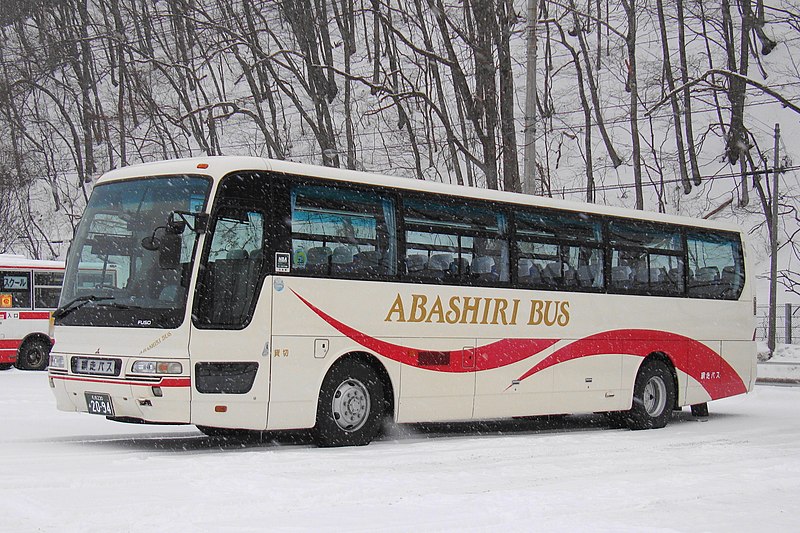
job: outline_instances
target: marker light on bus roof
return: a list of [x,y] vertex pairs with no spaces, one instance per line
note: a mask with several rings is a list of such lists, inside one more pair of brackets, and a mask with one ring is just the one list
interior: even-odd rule
[[197,166],[198,169],[207,169],[209,165],[207,164],[209,163],[198,163]]

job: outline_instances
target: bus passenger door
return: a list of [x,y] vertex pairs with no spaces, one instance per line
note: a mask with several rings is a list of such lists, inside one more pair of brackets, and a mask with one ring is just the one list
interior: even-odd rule
[[269,396],[269,350],[272,290],[264,289],[266,268],[263,250],[267,216],[264,209],[238,200],[234,202],[221,201],[212,217],[201,261],[193,310],[189,346],[192,382],[191,419],[192,424],[230,428],[265,429]]

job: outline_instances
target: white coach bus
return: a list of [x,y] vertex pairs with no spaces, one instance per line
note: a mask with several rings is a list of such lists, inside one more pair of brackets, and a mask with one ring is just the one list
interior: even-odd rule
[[[612,421],[637,429],[664,427],[674,410],[688,405],[701,415],[709,401],[751,391],[756,375],[752,290],[741,233],[734,225],[255,158],[211,157],[144,164],[112,171],[98,180],[70,250],[60,308],[55,314],[56,345],[50,359],[49,379],[60,410],[95,413],[117,421],[194,424],[210,436],[249,430],[311,428],[320,446],[369,444],[387,418],[396,422],[453,421],[581,412],[607,412]],[[77,282],[82,265],[115,264],[114,282],[86,288]]]
[[49,332],[51,311],[57,308],[64,271],[64,263],[57,261],[33,260],[20,255],[0,254],[0,370],[7,370],[14,366],[26,370],[44,370],[47,366],[51,343]]

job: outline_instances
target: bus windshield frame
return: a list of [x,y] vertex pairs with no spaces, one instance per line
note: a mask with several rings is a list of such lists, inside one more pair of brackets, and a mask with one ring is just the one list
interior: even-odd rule
[[[101,184],[95,187],[70,248],[57,321],[58,325],[112,327],[177,328],[185,319],[187,298],[197,245],[198,233],[183,226],[178,234],[169,220],[173,212],[204,213],[212,184],[211,177],[191,174],[176,174],[115,181]],[[165,260],[166,249],[170,247],[173,256],[177,245],[180,258]]]

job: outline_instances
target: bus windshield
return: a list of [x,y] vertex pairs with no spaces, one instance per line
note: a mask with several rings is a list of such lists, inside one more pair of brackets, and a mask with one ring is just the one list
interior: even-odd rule
[[[58,324],[69,325],[173,328],[182,324],[197,234],[189,228],[168,228],[167,219],[173,211],[201,213],[205,208],[211,181],[201,176],[173,175],[113,182],[97,186],[93,192],[70,249],[58,316]],[[165,260],[166,248],[172,249],[173,260]]]

